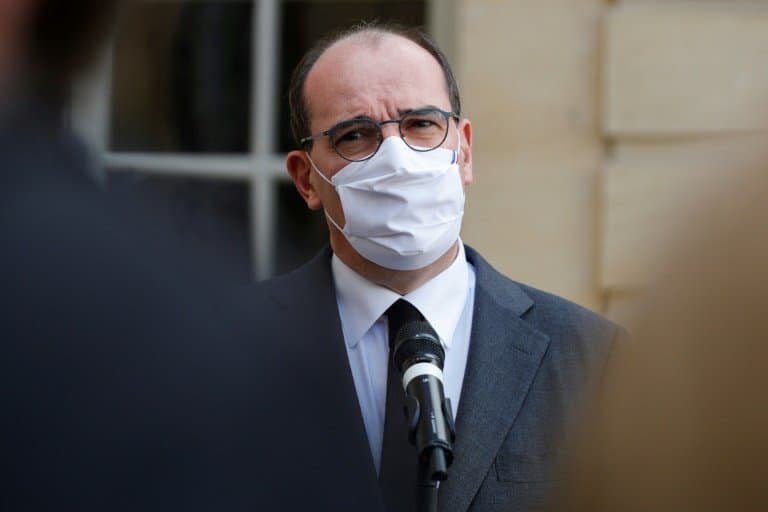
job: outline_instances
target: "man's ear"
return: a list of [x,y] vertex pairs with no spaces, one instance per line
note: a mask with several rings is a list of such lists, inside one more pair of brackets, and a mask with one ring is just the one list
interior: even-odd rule
[[311,181],[311,176],[313,171],[307,155],[304,151],[295,150],[288,153],[286,160],[286,168],[293,181],[296,188],[310,209],[317,210],[321,208],[322,204],[320,198]]
[[473,180],[472,161],[472,129],[471,122],[465,118],[459,121],[458,128],[461,134],[461,154],[459,160],[461,167],[462,182],[465,187],[469,186]]

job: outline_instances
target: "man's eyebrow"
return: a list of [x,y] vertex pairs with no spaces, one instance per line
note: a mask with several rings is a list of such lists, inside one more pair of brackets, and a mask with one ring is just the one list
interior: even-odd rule
[[400,116],[405,115],[412,112],[433,109],[443,110],[441,108],[435,105],[433,105],[429,104],[429,105],[420,106],[415,108],[401,109],[397,111]]
[[[433,104],[425,105],[413,108],[399,109],[397,111],[399,116],[403,116],[410,113],[420,111],[434,109],[441,110],[443,109]],[[345,118],[335,123],[334,122],[334,126],[344,123],[352,121],[365,120],[376,120],[369,115],[361,114],[357,115],[349,118]]]
[[367,120],[373,120],[373,118],[367,115],[363,114],[359,114],[356,116],[342,119],[335,123],[334,122],[334,126],[344,123],[352,121]]

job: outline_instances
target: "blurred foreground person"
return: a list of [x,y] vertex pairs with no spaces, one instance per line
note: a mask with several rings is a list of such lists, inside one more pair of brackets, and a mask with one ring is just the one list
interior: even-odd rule
[[679,245],[656,274],[656,282],[643,309],[637,313],[633,342],[615,357],[604,388],[606,393],[575,464],[570,488],[558,510],[604,512],[768,511],[768,407],[764,393],[768,387],[768,213],[768,159],[764,159],[751,170],[740,174],[738,167],[723,174],[730,181],[700,200],[684,232],[679,233]]
[[227,300],[231,293],[219,287],[217,270],[228,264],[209,255],[181,253],[171,230],[130,198],[106,195],[89,176],[90,163],[81,144],[62,122],[62,99],[67,96],[67,84],[99,43],[113,5],[103,0],[80,2],[0,0],[0,307],[0,507],[1,511],[54,510],[257,510],[258,470],[260,381],[266,374],[260,367],[258,301],[254,298],[243,312]]

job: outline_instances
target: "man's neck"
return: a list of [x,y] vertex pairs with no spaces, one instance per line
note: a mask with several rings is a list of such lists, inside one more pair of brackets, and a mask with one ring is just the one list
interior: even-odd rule
[[332,234],[330,242],[335,255],[345,264],[354,271],[371,282],[387,288],[401,295],[405,295],[415,290],[448,268],[454,261],[458,253],[458,240],[439,258],[431,264],[423,268],[414,270],[394,270],[383,267],[367,260],[354,250],[342,235],[336,236]]

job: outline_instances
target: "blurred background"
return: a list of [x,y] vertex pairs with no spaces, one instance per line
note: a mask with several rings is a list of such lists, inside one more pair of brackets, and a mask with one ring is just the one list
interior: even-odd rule
[[207,243],[234,244],[256,280],[287,271],[311,257],[328,239],[322,214],[308,211],[283,167],[283,154],[293,148],[289,132],[286,90],[291,70],[315,39],[331,30],[372,18],[425,27],[451,58],[460,83],[465,116],[473,120],[475,184],[470,189],[462,237],[509,277],[567,297],[621,323],[643,294],[655,261],[662,256],[687,206],[738,172],[740,158],[762,143],[768,123],[768,0],[401,0],[207,0],[133,0],[126,3],[98,63],[75,85],[68,109],[74,128],[82,134],[113,186],[137,188],[166,201],[180,229]]

